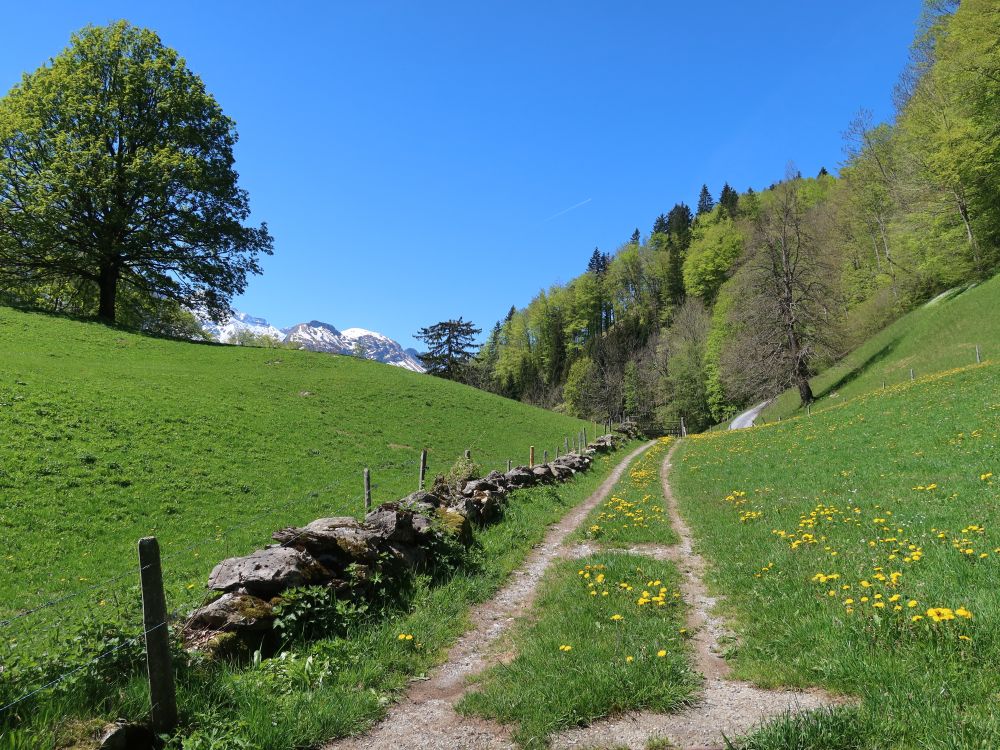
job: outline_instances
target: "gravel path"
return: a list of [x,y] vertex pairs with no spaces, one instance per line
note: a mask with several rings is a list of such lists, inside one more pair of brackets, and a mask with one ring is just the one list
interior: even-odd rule
[[730,424],[729,429],[733,430],[751,427],[756,419],[764,409],[770,403],[769,399],[758,404],[735,417]]
[[[704,689],[699,701],[687,709],[671,714],[635,712],[597,722],[590,726],[563,732],[555,737],[552,745],[555,749],[625,747],[640,750],[653,738],[664,738],[682,750],[724,747],[723,736],[735,738],[770,718],[789,712],[805,711],[843,702],[819,690],[801,691],[766,690],[745,682],[728,680],[729,667],[722,655],[722,644],[730,635],[721,619],[711,614],[717,602],[708,592],[704,583],[705,561],[692,549],[692,533],[679,512],[668,482],[668,474],[676,443],[664,459],[661,475],[671,523],[682,540],[676,545],[636,545],[625,551],[677,562],[683,575],[681,589],[684,600],[689,606],[687,625],[694,648],[694,667],[705,676]],[[576,555],[592,554],[600,549],[595,545],[581,544],[569,551]]]
[[472,627],[452,647],[445,662],[425,680],[414,682],[404,698],[390,709],[387,717],[366,734],[337,741],[325,746],[326,750],[453,750],[507,750],[517,747],[510,738],[510,729],[494,722],[457,715],[453,707],[466,689],[468,678],[482,671],[496,660],[491,647],[516,619],[528,611],[534,599],[538,584],[550,564],[564,552],[563,544],[567,536],[580,525],[593,508],[605,500],[633,459],[654,444],[648,443],[627,455],[593,494],[549,529],[543,542],[530,553],[523,566],[512,574],[508,582],[493,599],[475,608],[470,616]]

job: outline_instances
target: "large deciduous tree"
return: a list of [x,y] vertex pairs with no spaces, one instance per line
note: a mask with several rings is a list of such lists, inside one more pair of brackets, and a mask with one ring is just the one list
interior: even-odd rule
[[786,180],[764,195],[748,229],[746,247],[747,257],[742,272],[741,297],[734,315],[740,331],[726,361],[738,399],[772,397],[788,386],[797,387],[803,406],[815,399],[808,379],[815,373],[816,362],[834,345],[832,341],[838,307],[832,281],[835,260],[821,238],[830,233],[822,214],[823,207],[809,206],[802,193],[807,185],[790,169]]
[[440,322],[428,327],[421,328],[415,336],[427,345],[428,351],[419,355],[428,373],[448,379],[460,380],[474,353],[474,338],[482,331],[471,322],[460,319]]
[[261,273],[258,256],[272,252],[272,240],[265,225],[246,226],[250,211],[247,193],[239,187],[234,162],[235,126],[180,56],[153,33],[122,21],[105,27],[88,27],[73,36],[70,46],[46,65],[29,74],[0,101],[0,283],[11,286],[67,282],[96,291],[98,318],[114,323],[119,290],[124,285],[145,296],[176,301],[200,309],[216,320],[228,314],[230,298],[244,290],[248,275]]

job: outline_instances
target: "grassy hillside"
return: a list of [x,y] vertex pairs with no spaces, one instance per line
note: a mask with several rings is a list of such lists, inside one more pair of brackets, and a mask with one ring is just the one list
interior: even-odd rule
[[[801,735],[795,747],[850,748],[993,748],[999,743],[1000,723],[994,707],[1000,686],[1000,600],[995,596],[1000,557],[1000,364],[971,366],[877,390],[813,415],[741,431],[699,435],[683,444],[671,478],[704,553],[714,565],[714,584],[728,598],[726,606],[740,637],[731,655],[737,675],[768,685],[822,685],[861,699],[847,720],[815,719],[762,735],[754,748],[790,747],[773,739],[789,732]],[[950,330],[926,317],[928,331]],[[983,312],[995,298],[980,297]]]
[[[975,363],[975,346],[980,345],[982,358],[1000,359],[1000,275],[969,289],[957,289],[916,309],[875,335],[841,361],[812,380],[812,387],[820,402],[813,408],[823,408],[844,399],[881,388],[883,383],[889,385],[909,381],[911,367],[916,377]],[[791,389],[777,398],[763,413],[757,423],[788,417],[797,411],[800,403],[797,390]]]
[[[134,584],[136,539],[152,533],[160,538],[170,601],[178,605],[201,594],[208,570],[222,557],[245,553],[267,541],[271,530],[325,515],[357,515],[362,512],[362,468],[372,466],[375,503],[416,490],[419,449],[429,448],[429,474],[444,473],[467,447],[485,470],[505,465],[508,458],[526,464],[529,443],[553,451],[587,424],[457,384],[368,361],[308,352],[215,346],[155,339],[90,324],[0,308],[0,526],[4,540],[0,581],[0,618],[53,597],[86,591],[79,599],[89,607],[111,605],[115,586]],[[107,590],[88,588],[118,573],[126,577]]]

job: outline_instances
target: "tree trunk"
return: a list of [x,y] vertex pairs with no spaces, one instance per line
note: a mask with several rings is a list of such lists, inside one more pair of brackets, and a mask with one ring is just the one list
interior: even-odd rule
[[116,306],[117,286],[120,274],[120,267],[113,261],[107,261],[101,268],[99,278],[99,300],[98,319],[109,324],[114,324],[116,320]]
[[802,405],[806,406],[814,401],[814,395],[807,375],[796,373],[796,384],[798,388]]
[[973,259],[976,271],[980,276],[983,274],[978,245],[972,229],[971,220],[968,205],[963,195],[956,190],[954,193],[957,203],[959,211],[965,227],[969,244],[973,254]]

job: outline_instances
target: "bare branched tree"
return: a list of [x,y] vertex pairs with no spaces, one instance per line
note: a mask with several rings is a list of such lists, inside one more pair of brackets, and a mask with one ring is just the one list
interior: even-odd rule
[[832,266],[835,260],[817,237],[822,209],[807,209],[798,190],[801,183],[790,169],[789,177],[764,196],[748,230],[747,257],[741,273],[741,298],[733,315],[739,334],[724,356],[723,365],[728,385],[736,397],[747,400],[774,395],[789,386],[797,387],[803,404],[813,402],[814,396],[809,382],[818,356],[829,347],[839,310],[829,280],[835,277]]

